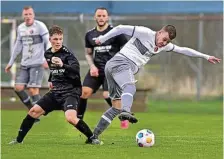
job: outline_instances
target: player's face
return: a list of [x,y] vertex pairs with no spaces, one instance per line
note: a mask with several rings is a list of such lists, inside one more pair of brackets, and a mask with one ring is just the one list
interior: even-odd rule
[[108,14],[106,10],[98,9],[95,14],[95,19],[98,26],[102,27],[106,24],[108,23],[108,18],[109,18]]
[[62,46],[63,40],[63,34],[53,34],[50,38],[50,40],[52,47],[55,51],[59,50]]
[[156,38],[156,45],[159,47],[163,47],[167,45],[170,41],[170,40],[168,32],[161,30],[163,31],[159,31]]
[[30,9],[23,10],[22,16],[23,14],[24,21],[26,24],[28,26],[32,25],[34,21],[34,16],[35,18],[34,12],[32,8],[28,8]]

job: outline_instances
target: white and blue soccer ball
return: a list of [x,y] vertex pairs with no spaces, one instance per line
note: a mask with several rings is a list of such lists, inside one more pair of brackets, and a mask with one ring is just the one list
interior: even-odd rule
[[155,143],[155,137],[154,133],[150,130],[146,129],[143,129],[139,131],[136,135],[136,141],[138,146],[141,147],[152,147]]

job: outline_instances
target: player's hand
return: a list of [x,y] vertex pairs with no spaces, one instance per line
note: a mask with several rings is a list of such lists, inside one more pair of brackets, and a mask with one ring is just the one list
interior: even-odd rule
[[95,41],[95,42],[97,45],[101,45],[101,43],[99,39],[97,38]]
[[94,65],[93,64],[90,68],[90,75],[94,77],[98,77],[99,76],[99,72],[98,68]]
[[53,86],[52,82],[48,82],[48,85],[50,90],[53,89]]
[[63,64],[62,60],[58,57],[52,57],[52,63],[56,64],[57,66],[62,67],[63,65]]
[[220,63],[221,61],[222,60],[213,56],[210,56],[208,60],[210,63],[215,64],[216,64],[216,62]]
[[5,71],[7,74],[10,70],[12,66],[7,64],[7,66],[5,67]]
[[42,65],[44,69],[48,69],[49,67],[47,61],[45,61]]

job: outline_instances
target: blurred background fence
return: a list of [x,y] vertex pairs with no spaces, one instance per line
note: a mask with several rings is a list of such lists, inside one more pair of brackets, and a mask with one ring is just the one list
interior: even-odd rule
[[[11,76],[4,73],[4,68],[10,57],[10,47],[13,37],[12,23],[6,23],[10,19],[15,22],[17,27],[22,21],[20,14],[24,5],[32,5],[36,11],[36,19],[43,21],[49,27],[56,24],[64,28],[64,44],[75,52],[82,66],[81,69],[82,77],[86,74],[88,67],[84,55],[84,37],[86,32],[95,26],[95,22],[93,18],[93,14],[96,7],[103,6],[107,7],[111,14],[110,23],[115,26],[120,24],[141,25],[149,27],[154,30],[159,30],[163,25],[170,24],[174,25],[177,30],[177,37],[174,41],[175,44],[192,48],[208,54],[223,58],[223,15],[220,6],[223,2],[217,4],[205,3],[204,9],[198,2],[194,2],[182,4],[181,2],[164,2],[160,2],[160,6],[157,2],[144,2],[138,3],[138,7],[131,10],[131,7],[136,6],[136,1],[132,4],[123,4],[123,10],[118,2],[113,3],[104,1],[106,2],[90,2],[84,5],[83,10],[81,7],[81,2],[70,2],[76,4],[75,11],[71,11],[71,5],[67,5],[67,12],[63,11],[64,7],[61,5],[62,11],[58,7],[55,11],[41,9],[40,3],[45,2],[35,2],[30,3],[24,2],[17,2],[18,6],[14,9],[9,7],[13,2],[8,2],[2,3],[2,10],[1,37],[1,85],[4,86],[10,85]],[[222,96],[223,90],[223,67],[222,63],[218,65],[212,65],[205,60],[187,57],[174,53],[169,53],[165,52],[151,58],[152,59],[136,77],[138,79],[137,88],[150,88],[154,90],[154,94],[158,95],[173,96],[192,96],[198,99],[202,96]],[[42,85],[47,86],[48,71],[46,69],[45,79]],[[140,9],[145,6],[146,7],[150,6],[148,10]],[[60,6],[62,2],[55,2]],[[84,7],[91,8],[89,11]],[[19,66],[20,58],[17,61]]]

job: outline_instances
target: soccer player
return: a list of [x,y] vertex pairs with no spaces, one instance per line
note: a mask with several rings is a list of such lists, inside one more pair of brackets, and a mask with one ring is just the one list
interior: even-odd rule
[[167,52],[172,51],[181,54],[193,57],[205,58],[209,62],[215,64],[216,62],[220,63],[221,59],[208,55],[199,52],[190,48],[185,47],[181,47],[171,43],[171,42],[176,36],[176,30],[174,26],[170,25],[165,26],[160,30],[156,32],[146,27],[141,26],[119,25],[106,34],[97,38],[95,42],[98,44],[102,44],[106,41],[115,36],[122,34],[126,34],[132,36],[132,38],[125,45],[111,60],[107,62],[105,69],[106,78],[107,78],[109,86],[109,93],[111,100],[112,98],[113,107],[107,110],[102,116],[99,122],[94,131],[94,135],[98,136],[107,128],[114,118],[118,115],[120,120],[128,120],[132,123],[136,123],[138,120],[130,113],[133,102],[133,97],[136,91],[134,74],[136,74],[140,68],[144,66],[152,57],[163,51]]
[[95,44],[95,38],[101,35],[103,35],[110,31],[113,27],[112,26],[108,24],[109,15],[107,9],[105,8],[97,8],[95,11],[95,18],[97,26],[91,30],[86,33],[85,38],[85,45],[86,59],[90,68],[90,69],[86,75],[84,81],[83,80],[82,94],[80,102],[80,105],[78,109],[78,117],[82,119],[83,119],[85,111],[86,111],[87,103],[87,99],[94,93],[98,90],[101,85],[102,85],[103,89],[103,96],[105,100],[108,104],[110,106],[112,106],[111,100],[108,95],[109,94],[108,90],[108,86],[104,71],[106,63],[109,60],[116,54],[127,41],[127,38],[123,35],[119,35],[113,38],[112,38],[100,46]]
[[[42,66],[47,66],[44,59],[44,51],[50,47],[49,38],[49,33],[46,25],[42,22],[34,19],[35,16],[33,8],[29,6],[23,7],[22,15],[25,21],[19,25],[17,31],[17,37],[15,45],[9,62],[5,68],[5,72],[8,73],[10,70],[15,60],[20,53],[22,53],[22,57],[21,62],[20,71],[17,76],[15,84],[15,91],[18,96],[23,103],[29,109],[41,98],[39,92],[39,88],[41,87],[43,76],[44,67]],[[25,87],[27,87],[29,92],[29,96],[25,91]],[[32,103],[31,101],[32,98]]]
[[50,70],[49,83],[50,81],[51,90],[42,97],[29,111],[27,115],[24,119],[20,127],[17,138],[8,144],[14,144],[21,143],[28,132],[32,127],[34,123],[35,119],[39,118],[42,115],[46,115],[54,110],[63,110],[65,114],[65,117],[68,122],[75,127],[82,133],[87,137],[86,143],[95,144],[100,144],[100,141],[94,137],[93,133],[85,122],[77,117],[77,107],[79,103],[80,98],[82,89],[81,90],[80,70],[80,66],[78,61],[74,55],[67,47],[62,45],[63,41],[63,31],[59,26],[54,26],[49,30],[50,36],[50,40],[52,47],[46,51],[44,55],[48,63]]

